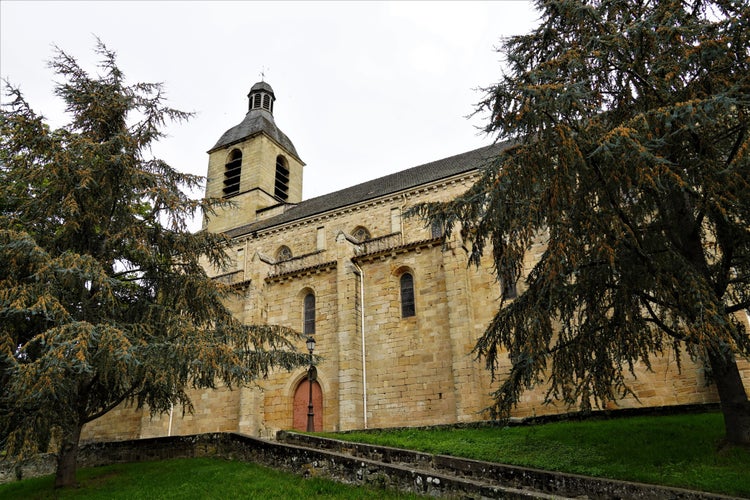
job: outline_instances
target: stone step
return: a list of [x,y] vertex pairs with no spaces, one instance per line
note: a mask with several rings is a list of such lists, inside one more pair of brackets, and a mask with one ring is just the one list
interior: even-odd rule
[[[539,499],[546,500],[571,498],[558,493],[552,494],[534,490],[523,486],[506,485],[489,481],[480,476],[472,477],[452,474],[450,468],[439,470],[406,460],[399,463],[392,460],[395,455],[390,455],[381,460],[360,456],[345,449],[341,451],[312,445],[303,441],[299,445],[283,441],[287,439],[294,441],[290,434],[281,434],[283,440],[271,441],[259,440],[246,436],[241,436],[253,451],[253,456],[229,457],[247,459],[274,467],[308,476],[326,477],[349,484],[362,484],[431,496],[458,499],[498,499],[524,500]],[[239,451],[239,434],[233,438],[233,448]]]
[[490,492],[491,488],[501,488],[524,493],[530,498],[627,499],[634,498],[648,500],[676,499],[687,500],[729,499],[733,497],[689,490],[639,483],[598,478],[460,458],[443,455],[436,455],[389,447],[350,442],[304,434],[282,431],[277,434],[277,441],[306,448],[335,453],[380,464],[386,464],[409,468],[423,475],[435,474],[441,480],[461,480],[475,483],[490,490],[482,490],[482,497],[464,496],[459,498],[508,498],[503,490],[498,489],[495,496]]

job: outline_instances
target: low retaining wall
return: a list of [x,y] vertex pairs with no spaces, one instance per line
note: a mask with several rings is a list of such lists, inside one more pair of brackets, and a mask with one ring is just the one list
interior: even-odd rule
[[[287,442],[268,441],[233,433],[215,433],[189,436],[180,436],[91,444],[82,447],[79,453],[78,467],[90,467],[116,463],[160,460],[172,458],[217,457],[258,463],[305,476],[327,477],[350,484],[364,484],[436,496],[449,496],[463,498],[507,498],[511,499],[552,498],[583,496],[587,498],[680,499],[689,500],[726,499],[730,497],[678,489],[585,477],[414,452],[386,447],[373,446],[283,432],[279,437]],[[45,456],[18,468],[8,465],[0,472],[0,482],[9,482],[19,478],[54,473],[54,456]],[[311,448],[306,445],[325,448]]]
[[218,457],[256,463],[308,477],[325,477],[349,484],[368,484],[374,486],[437,496],[451,495],[461,497],[507,498],[511,499],[552,498],[551,496],[512,488],[485,485],[451,477],[438,473],[424,473],[409,467],[396,464],[383,464],[366,458],[349,456],[336,452],[259,439],[235,433],[208,434],[93,444],[83,447],[79,453],[79,466],[87,467],[115,463],[193,457]]
[[412,465],[421,469],[432,470],[467,479],[486,481],[496,484],[518,489],[527,489],[556,496],[596,499],[631,499],[652,500],[675,499],[693,500],[706,499],[727,499],[733,497],[640,483],[596,478],[574,474],[560,473],[542,470],[460,458],[443,455],[435,455],[396,448],[364,444],[281,431],[277,436],[280,441],[346,454],[356,458],[362,458],[387,463],[396,463],[406,467]]
[[0,461],[0,484],[18,481],[26,478],[43,476],[55,473],[56,461],[55,455],[50,453],[43,453],[19,463],[8,461]]

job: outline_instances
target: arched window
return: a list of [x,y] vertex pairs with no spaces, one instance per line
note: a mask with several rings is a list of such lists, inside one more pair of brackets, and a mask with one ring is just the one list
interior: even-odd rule
[[271,104],[270,97],[268,94],[264,94],[263,97],[263,108],[270,111],[271,109]]
[[415,315],[414,286],[413,276],[409,273],[404,273],[400,279],[401,308],[402,318],[411,317]]
[[518,294],[516,285],[517,281],[516,262],[512,262],[512,265],[503,272],[500,280],[500,284],[502,288],[502,295],[503,299],[512,299],[516,298]]
[[352,233],[352,237],[358,242],[362,242],[370,239],[371,237],[370,233],[365,227],[361,226],[357,226]]
[[443,224],[439,222],[433,221],[431,224],[431,236],[433,239],[442,238],[444,234],[443,228]]
[[306,335],[311,335],[316,333],[315,328],[315,295],[311,292],[306,294],[303,301],[303,333]]
[[507,278],[502,280],[501,284],[503,287],[503,299],[515,299],[518,295],[518,290],[516,287],[516,282],[509,278]]
[[285,202],[288,198],[289,170],[287,161],[283,155],[278,155],[276,161],[275,189],[274,193],[277,198]]
[[242,160],[242,153],[239,149],[235,149],[230,152],[225,166],[223,194],[226,197],[239,193],[240,183],[240,179]]
[[278,262],[292,259],[293,255],[291,249],[287,246],[283,245],[277,250],[276,255],[276,259]]

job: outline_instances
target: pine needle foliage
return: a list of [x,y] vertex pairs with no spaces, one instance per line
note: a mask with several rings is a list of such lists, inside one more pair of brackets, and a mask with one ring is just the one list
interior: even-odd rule
[[[473,265],[490,256],[499,280],[523,280],[520,297],[502,305],[474,349],[500,384],[492,410],[495,415],[507,415],[525,389],[545,383],[549,388],[546,398],[589,409],[633,393],[628,383],[637,363],[650,368],[651,357],[673,351],[679,361],[684,352],[705,362],[708,378],[717,384],[730,442],[750,444],[750,408],[735,358],[750,356],[746,314],[750,307],[750,139],[748,135],[750,104],[750,5],[746,1],[672,0],[539,0],[540,23],[531,33],[506,39],[500,49],[507,67],[498,83],[488,88],[477,110],[491,114],[485,132],[514,144],[484,168],[479,181],[464,194],[449,202],[419,205],[414,212],[463,235]],[[541,257],[529,271],[521,267],[535,241],[546,245]],[[499,360],[507,354],[512,368],[500,371]]]
[[307,362],[306,355],[295,352],[296,333],[277,326],[245,326],[235,319],[225,305],[233,289],[207,277],[202,261],[220,267],[227,265],[227,240],[223,235],[188,231],[188,222],[195,213],[211,213],[219,200],[190,198],[190,191],[200,186],[203,178],[181,172],[149,154],[151,144],[163,137],[166,123],[187,120],[191,115],[166,106],[162,84],[126,84],[112,51],[99,41],[95,49],[101,59],[98,75],[91,75],[59,48],[50,64],[61,80],[54,88],[72,118],[69,124],[53,131],[28,105],[19,89],[6,84],[9,101],[0,114],[0,431],[0,446],[8,456],[24,457],[47,448],[51,439],[59,449],[57,486],[69,486],[75,482],[75,455],[82,426],[125,402],[160,413],[175,405],[193,410],[187,391],[192,388],[213,388],[220,382],[231,388],[248,385],[275,368],[289,369]]

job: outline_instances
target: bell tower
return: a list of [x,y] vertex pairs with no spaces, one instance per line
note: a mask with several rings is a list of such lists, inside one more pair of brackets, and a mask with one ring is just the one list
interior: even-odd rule
[[217,209],[216,215],[204,217],[203,228],[213,232],[223,232],[262,219],[265,214],[277,214],[277,210],[267,210],[275,207],[299,203],[302,197],[303,163],[291,141],[275,124],[273,110],[276,98],[272,88],[268,83],[262,81],[253,85],[248,95],[248,110],[242,122],[226,131],[212,148],[208,151],[209,157],[206,192],[207,197],[221,198],[233,202],[231,206]]

